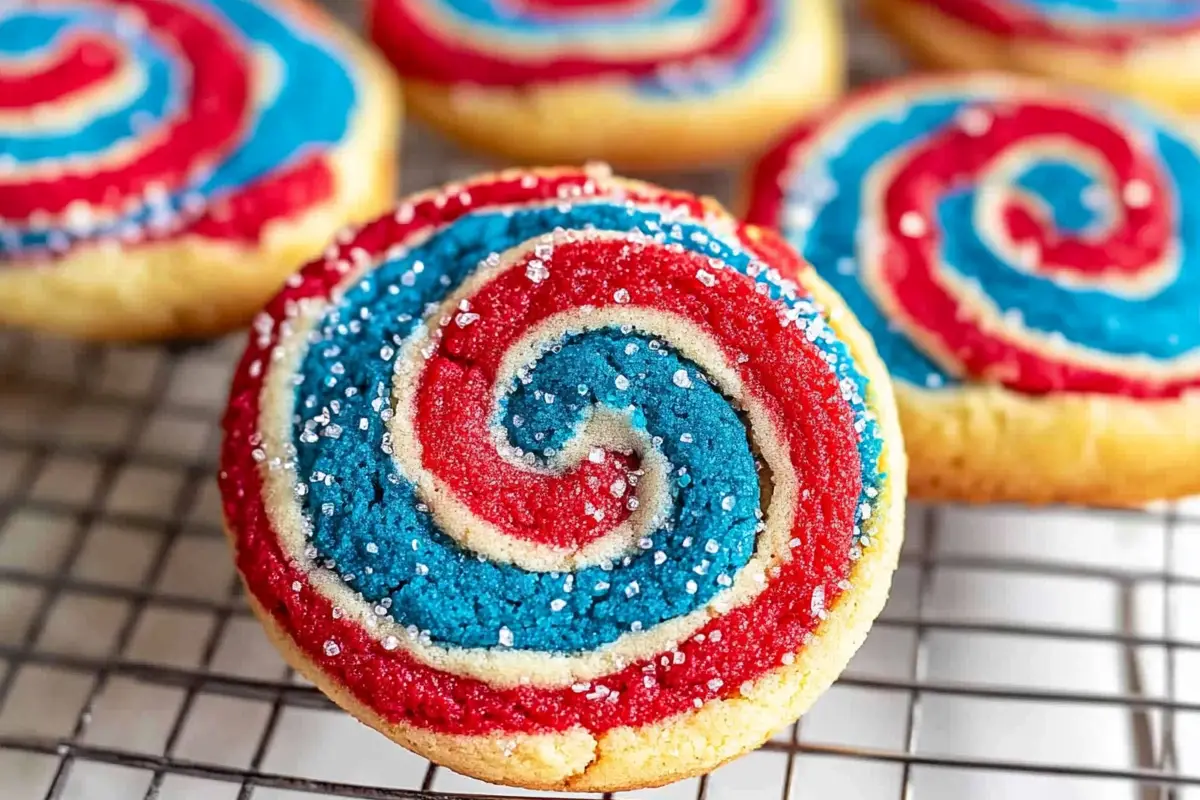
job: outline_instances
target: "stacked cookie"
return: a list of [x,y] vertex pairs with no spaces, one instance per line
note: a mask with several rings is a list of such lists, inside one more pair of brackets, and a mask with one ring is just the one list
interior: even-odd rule
[[1200,335],[1193,283],[1200,282],[1200,148],[1184,126],[1132,103],[1039,81],[992,73],[907,79],[864,92],[810,128],[796,131],[756,166],[748,218],[777,228],[845,299],[873,337],[894,379],[913,463],[911,488],[918,497],[975,501],[1072,502],[1122,506],[1200,492],[1200,410],[1196,369]]
[[456,139],[508,158],[543,163],[578,162],[595,158],[629,168],[697,167],[730,162],[760,150],[787,127],[837,96],[843,85],[844,44],[839,11],[834,0],[543,0],[515,3],[510,0],[371,0],[369,33],[405,78],[411,110]]
[[894,34],[921,63],[952,69],[1000,69],[1017,71],[1130,94],[1193,112],[1200,111],[1200,4],[1194,0],[868,0],[879,22]]
[[0,323],[94,338],[131,339],[208,336],[245,323],[300,263],[318,252],[341,225],[378,214],[392,199],[400,109],[396,82],[378,57],[314,8],[286,0],[100,0],[93,2],[14,3],[0,8],[0,294]]

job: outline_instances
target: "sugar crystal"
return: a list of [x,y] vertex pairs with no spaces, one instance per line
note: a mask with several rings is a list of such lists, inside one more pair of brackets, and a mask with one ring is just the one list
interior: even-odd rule
[[810,603],[810,610],[813,616],[824,619],[826,615],[825,606],[825,591],[823,586],[819,585],[813,591]]

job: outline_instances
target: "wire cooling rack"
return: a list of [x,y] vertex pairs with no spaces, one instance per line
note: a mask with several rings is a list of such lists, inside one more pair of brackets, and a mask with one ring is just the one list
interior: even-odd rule
[[[221,532],[215,485],[217,422],[241,337],[186,349],[82,346],[0,333],[0,798],[47,798],[203,800],[333,797],[386,798],[547,795],[493,787],[438,768],[353,721],[287,670],[244,605]],[[707,776],[657,790],[620,795],[648,800],[747,800],[836,796],[871,798],[1200,798],[1200,614],[1200,502],[1147,511],[939,507],[911,509],[909,534],[888,608],[845,675],[798,724],[780,733],[762,749]],[[484,168],[418,128],[404,144],[405,188],[421,188]],[[882,42],[861,31],[852,40],[858,78],[894,70]],[[673,180],[680,185],[728,197],[731,177],[725,173]],[[352,18],[353,5],[334,7]]]

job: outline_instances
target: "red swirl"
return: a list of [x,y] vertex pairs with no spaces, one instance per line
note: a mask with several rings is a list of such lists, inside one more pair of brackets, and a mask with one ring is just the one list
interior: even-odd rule
[[[20,222],[63,213],[79,205],[93,210],[96,223],[108,225],[162,198],[164,225],[138,227],[136,242],[156,242],[190,232],[212,238],[257,242],[270,221],[290,216],[329,199],[337,191],[333,170],[323,152],[310,152],[243,185],[203,198],[199,209],[179,198],[206,173],[224,163],[253,132],[256,67],[246,36],[216,10],[172,0],[96,0],[105,13],[126,16],[141,29],[135,35],[153,38],[172,58],[184,87],[168,116],[134,139],[94,158],[68,156],[54,168],[0,177],[0,218]],[[105,32],[79,31],[26,68],[6,64],[0,71],[0,110],[57,107],[68,111],[86,92],[103,91],[127,69],[138,69],[121,40]],[[301,16],[311,12],[282,1],[277,13]],[[72,230],[68,247],[95,234]],[[30,249],[31,263],[46,254]]]
[[101,84],[115,74],[121,65],[122,50],[100,36],[78,36],[65,41],[45,63],[38,63],[27,69],[8,67],[0,71],[0,108],[8,110],[28,108],[39,105],[67,101],[71,96]]
[[[90,165],[85,171],[66,171],[54,177],[0,181],[0,217],[22,220],[39,211],[59,214],[71,203],[82,202],[98,207],[115,209],[130,197],[139,197],[152,187],[166,191],[177,190],[202,167],[223,157],[235,146],[249,113],[251,78],[245,52],[231,35],[211,19],[167,0],[138,0],[135,7],[144,15],[148,31],[162,41],[163,45],[180,56],[191,83],[186,106],[148,141],[142,142],[132,161],[119,156],[112,165]],[[61,64],[51,68],[37,84],[49,98],[62,97],[61,87],[50,80],[51,76],[64,83],[78,83],[75,73],[66,71],[73,64]],[[82,59],[73,68],[92,71]]]
[[[470,333],[449,325],[444,330],[438,354],[427,363],[418,394],[415,423],[426,467],[451,486],[456,496],[476,514],[513,537],[575,551],[610,532],[630,515],[623,498],[590,487],[608,487],[637,467],[636,462],[613,452],[601,465],[586,460],[563,475],[549,476],[523,470],[495,457],[495,446],[489,429],[494,405],[492,392],[501,357],[528,326],[552,312],[546,303],[535,303],[523,309],[529,316],[511,312],[526,305],[521,290],[529,287],[489,285],[487,295],[471,297],[472,309],[492,316],[472,325]],[[500,320],[495,313],[497,293],[508,317]],[[514,283],[510,272],[500,282]],[[600,523],[593,515],[601,511]]]
[[[490,53],[486,49],[471,47],[469,38],[455,37],[418,12],[420,4],[404,0],[372,0],[369,27],[371,37],[403,76],[445,83],[464,83],[483,86],[515,86],[538,82],[550,82],[610,75],[632,77],[650,76],[672,63],[686,63],[701,58],[736,60],[738,56],[753,49],[771,22],[770,0],[712,0],[722,7],[712,31],[682,50],[667,51],[634,57],[597,57],[574,51],[553,50],[539,57],[523,58]],[[438,0],[428,0],[430,6],[435,6]]]
[[[281,549],[263,504],[261,476],[251,451],[257,436],[264,365],[269,365],[280,327],[253,334],[236,376],[225,424],[221,479],[226,518],[237,539],[238,565],[251,592],[301,650],[336,682],[385,719],[456,734],[483,735],[497,731],[550,732],[581,725],[596,733],[618,726],[643,725],[694,709],[694,702],[736,695],[742,683],[778,668],[788,654],[797,652],[819,621],[810,611],[814,591],[820,586],[831,604],[842,593],[838,583],[849,574],[853,525],[861,484],[861,467],[851,412],[820,349],[780,316],[777,304],[757,292],[753,282],[730,270],[719,271],[713,287],[698,291],[695,276],[707,259],[652,244],[637,252],[622,252],[623,242],[592,242],[557,246],[549,278],[533,288],[521,279],[522,268],[502,274],[472,297],[472,305],[505,304],[506,314],[482,314],[497,323],[492,335],[446,340],[440,350],[481,346],[486,341],[500,347],[529,326],[560,310],[613,304],[611,282],[633,289],[638,302],[675,312],[720,342],[731,365],[742,353],[750,359],[738,367],[747,390],[764,405],[790,457],[801,495],[790,527],[799,544],[755,600],[709,622],[698,636],[679,644],[682,659],[640,662],[593,682],[620,694],[621,702],[599,702],[569,688],[499,688],[424,666],[401,650],[387,651],[355,621],[333,617],[329,603],[315,592],[291,589],[304,576]],[[326,298],[343,280],[352,249],[379,255],[419,231],[439,227],[480,206],[509,205],[554,198],[562,187],[584,187],[589,178],[574,173],[528,185],[518,177],[469,185],[470,207],[458,198],[427,199],[417,205],[411,221],[401,223],[391,215],[368,226],[340,249],[340,258],[309,264],[297,285],[285,290],[266,311],[277,323],[300,298]],[[773,266],[795,273],[801,268],[795,255],[769,235],[766,240]],[[701,213],[694,198],[635,193],[632,199]],[[340,644],[336,658],[323,654],[323,644],[332,637]],[[515,295],[524,298],[518,308],[509,304]]]
[[956,18],[999,37],[1026,40],[1037,40],[1061,44],[1080,46],[1118,53],[1130,50],[1151,40],[1193,35],[1200,30],[1200,15],[1186,22],[1164,23],[1143,22],[1102,25],[1073,24],[1065,18],[1053,18],[1014,0],[924,0],[946,15]]
[[499,0],[499,2],[512,5],[516,9],[524,13],[529,13],[544,17],[555,18],[586,17],[601,13],[610,15],[616,13],[631,15],[652,7],[657,0]]
[[979,184],[983,173],[1003,154],[1028,145],[1065,139],[1096,154],[1118,187],[1134,185],[1144,188],[1145,202],[1126,206],[1111,230],[1101,237],[1060,233],[1041,212],[1009,196],[1002,205],[1003,234],[1014,248],[1033,245],[1039,255],[1036,271],[1058,277],[1075,275],[1085,279],[1133,279],[1152,276],[1162,265],[1175,225],[1160,169],[1151,155],[1138,149],[1123,131],[1098,114],[1079,108],[1031,103],[981,107],[992,119],[986,132],[973,134],[956,125],[936,132],[904,153],[882,195],[884,219],[880,257],[870,265],[872,281],[890,295],[905,323],[970,375],[995,378],[1021,392],[1075,391],[1124,394],[1139,397],[1172,397],[1199,383],[1195,376],[1171,380],[1082,362],[1012,335],[1006,326],[985,324],[979,312],[963,308],[963,299],[940,268],[940,233],[931,222],[906,230],[906,219],[935,220],[937,201],[954,190]]
[[[1100,287],[1108,283],[1127,286],[1139,282],[1152,287],[1168,279],[1177,257],[1170,245],[1178,240],[1178,210],[1168,187],[1172,182],[1156,155],[1100,109],[1068,102],[1033,83],[1010,99],[998,98],[983,80],[974,90],[980,101],[974,108],[988,121],[985,130],[968,131],[966,123],[934,130],[875,169],[884,169],[877,191],[863,196],[864,214],[852,224],[877,226],[861,241],[878,242],[877,254],[863,261],[863,279],[873,295],[887,295],[881,309],[884,317],[894,319],[919,349],[934,356],[950,373],[995,380],[1017,391],[1036,394],[1057,391],[1113,394],[1141,398],[1175,398],[1200,385],[1200,376],[1111,357],[1109,362],[1065,341],[1054,344],[1041,331],[1015,336],[1011,324],[990,309],[964,307],[961,285],[941,266],[943,233],[935,225],[937,203],[950,192],[979,187],[982,176],[1002,159],[1025,148],[1065,146],[1103,166],[1106,180],[1118,190],[1137,187],[1137,203],[1122,202],[1119,216],[1100,234],[1079,235],[1057,229],[1044,208],[1026,201],[1019,192],[1008,191],[999,205],[998,238],[1015,266],[1049,277]],[[784,201],[794,165],[812,157],[829,130],[872,118],[901,91],[906,96],[964,92],[973,79],[948,83],[912,81],[902,85],[886,84],[863,92],[816,125],[793,130],[755,165],[747,220],[762,225],[783,226]],[[1037,254],[1036,263],[1020,265],[1021,251]],[[904,218],[911,213],[919,224],[906,227]],[[817,263],[818,270],[834,270],[834,263]],[[1010,179],[992,182],[1011,188]]]
[[1065,135],[1097,156],[1117,186],[1139,185],[1145,188],[1146,202],[1124,208],[1119,223],[1102,236],[1061,233],[1042,209],[1024,204],[1012,194],[1006,195],[1001,213],[1007,243],[1014,248],[1033,247],[1039,256],[1037,271],[1066,276],[1135,278],[1156,266],[1165,255],[1174,226],[1164,182],[1153,157],[1136,149],[1126,134],[1102,117],[1080,109],[1029,103],[1013,108],[998,105],[975,108],[990,120],[986,133],[971,133],[958,126],[948,127],[924,139],[920,145],[907,152],[893,174],[884,199],[887,221],[888,247],[895,250],[893,274],[904,275],[909,264],[922,263],[921,273],[933,271],[927,267],[935,258],[937,239],[935,230],[919,236],[906,235],[901,231],[903,215],[914,211],[927,221],[935,218],[937,200],[958,188],[979,184],[984,173],[1002,156],[1029,143],[1050,142]]

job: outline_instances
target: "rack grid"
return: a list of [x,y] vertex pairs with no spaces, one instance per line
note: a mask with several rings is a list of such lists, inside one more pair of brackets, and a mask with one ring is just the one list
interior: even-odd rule
[[[220,411],[241,336],[202,345],[107,348],[0,333],[0,798],[228,798],[270,800],[321,796],[363,798],[547,797],[551,795],[494,787],[442,770],[360,726],[284,666],[244,605],[222,535],[214,480]],[[1200,798],[1200,622],[1188,610],[1200,607],[1200,501],[1143,510],[940,506],[911,508],[908,537],[889,606],[846,674],[809,714],[758,751],[707,776],[657,790],[618,795],[652,800],[798,798],[836,793],[856,797],[947,798],[973,797]],[[416,190],[487,167],[415,126],[404,144],[404,188]],[[884,43],[858,29],[852,40],[853,73],[858,80],[897,69]],[[724,173],[678,177],[674,184],[728,198],[733,179]],[[328,2],[344,18],[359,13],[353,0]]]

